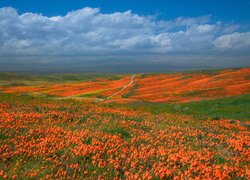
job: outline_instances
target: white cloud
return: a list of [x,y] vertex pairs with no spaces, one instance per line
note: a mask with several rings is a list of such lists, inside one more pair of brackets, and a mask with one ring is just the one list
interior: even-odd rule
[[142,16],[135,14],[130,11],[107,14],[103,14],[98,8],[85,8],[70,12],[64,16],[47,17],[40,14],[30,13],[18,14],[16,10],[10,7],[0,8],[0,55],[98,55],[129,54],[138,53],[142,55],[146,53],[207,53],[213,51],[218,52],[222,49],[225,51],[235,50],[239,51],[250,48],[250,32],[242,33],[236,31],[240,25],[224,25],[220,22],[214,23],[210,23],[210,16],[191,18],[180,17],[173,20],[162,20],[160,21],[148,16]]
[[225,50],[229,49],[234,50],[246,50],[244,49],[250,50],[250,32],[245,33],[241,33],[235,32],[235,33],[224,35],[223,35],[219,37],[215,40],[215,45],[218,49]]
[[203,33],[207,33],[213,31],[216,27],[216,25],[212,25],[207,24],[203,25],[199,25],[197,28],[198,32]]

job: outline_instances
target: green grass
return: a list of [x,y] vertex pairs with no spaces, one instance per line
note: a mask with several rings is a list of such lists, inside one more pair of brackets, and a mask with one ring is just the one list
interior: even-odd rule
[[100,94],[106,90],[96,90],[98,91],[93,91],[85,93],[78,95],[76,96],[78,97],[82,97],[91,98],[95,96],[99,96],[98,97],[102,95]]
[[107,133],[113,134],[117,134],[122,135],[120,136],[124,139],[129,138],[131,137],[129,132],[123,128],[122,128],[118,126],[115,126],[111,129],[105,128],[103,131]]
[[205,94],[211,91],[221,91],[225,89],[222,87],[218,87],[216,88],[210,88],[201,90],[189,91],[186,92],[182,94],[183,97],[196,96],[198,95],[202,97],[203,95],[203,97],[207,97],[208,95]]
[[99,78],[104,78],[110,80],[116,80],[121,79],[121,78],[126,75],[112,74],[100,74],[96,73],[76,74],[46,74],[42,75],[36,74],[20,74],[4,72],[0,72],[0,85],[15,86],[35,85],[42,83],[53,83],[72,82],[90,81],[94,81]]
[[173,104],[159,103],[141,102],[128,104],[129,107],[134,109],[141,108],[154,114],[167,113],[187,114],[192,116],[197,119],[211,118],[217,120],[223,118],[234,119],[238,119],[244,121],[250,120],[250,94],[232,97],[222,98],[211,100],[206,100],[181,104]]
[[4,140],[8,138],[3,134],[0,132],[0,140]]
[[246,75],[245,78],[245,80],[250,80],[250,75]]
[[179,80],[184,80],[189,79],[193,77],[193,75],[185,75],[181,77],[180,76]]
[[200,70],[196,69],[192,70],[174,71],[164,72],[154,72],[141,74],[141,77],[144,78],[148,77],[149,76],[161,74],[170,74],[174,75],[179,74],[185,75],[179,79],[187,79],[192,77],[192,75],[197,74],[215,75],[216,75],[220,73],[220,71],[225,70],[230,70],[235,71],[240,69],[242,68],[231,68],[229,69],[204,69]]

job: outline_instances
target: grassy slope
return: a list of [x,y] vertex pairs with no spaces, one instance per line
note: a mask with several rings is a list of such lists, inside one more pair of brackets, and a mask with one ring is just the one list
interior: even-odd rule
[[[250,104],[250,95],[242,95],[240,96],[230,97],[211,100],[206,100],[200,101],[181,104],[172,104],[160,103],[144,102],[140,102],[125,104],[119,104],[115,103],[105,104],[104,106],[114,107],[118,107],[132,109],[139,109],[150,112],[153,114],[169,113],[178,114],[183,114],[192,115],[196,119],[205,119],[210,118],[216,120],[223,118],[233,119],[237,119],[243,121],[250,120],[250,110],[249,112]],[[16,96],[14,96],[0,93],[0,99],[8,97],[12,98]],[[32,98],[39,98],[37,97],[29,96]]]
[[[250,95],[241,95],[243,96],[232,97],[210,100],[195,102],[180,104],[152,103],[148,102],[142,102],[126,105],[127,106],[133,108],[142,108],[155,114],[163,113],[165,112],[181,114],[192,114],[195,118],[200,119],[211,117],[213,119],[227,118],[245,120],[250,120],[249,106],[250,108]],[[97,78],[118,79],[122,76],[121,75],[113,74],[65,74],[43,75],[30,75],[24,74],[4,73],[0,73],[0,83],[8,83],[13,86],[18,85],[21,83],[26,84],[43,82],[54,83],[72,81],[91,81]],[[218,70],[210,70],[206,71],[197,71],[185,72],[187,73],[194,74],[198,72],[207,73],[211,74],[220,72]],[[134,89],[132,89],[126,96],[130,96]],[[145,74],[141,76],[148,76]]]
[[167,112],[168,113],[187,114],[192,115],[195,117],[193,118],[201,119],[206,118],[219,119],[223,118],[238,119],[244,121],[249,120],[250,118],[250,110],[249,112],[250,104],[250,95],[240,95],[242,96],[237,96],[233,97],[223,98],[212,100],[206,100],[181,104],[172,104],[160,103],[140,102],[126,105],[129,107],[134,109],[135,108],[141,108],[154,114],[158,114]]
[[124,75],[112,74],[99,74],[95,73],[91,74],[54,74],[44,75],[24,74],[20,74],[10,73],[0,72],[0,85],[9,85],[13,86],[24,85],[35,85],[41,83],[39,82],[52,83],[71,82],[89,81],[93,81],[97,79],[98,78],[106,78],[110,80],[114,80],[119,79]]
[[[38,82],[42,81],[50,83],[56,83],[72,81],[93,81],[97,79],[98,78],[106,78],[110,80],[115,80],[127,75],[128,74],[118,75],[120,74],[104,73],[106,74],[97,73],[67,74],[45,74],[41,75],[37,74],[21,74],[5,72],[0,72],[0,83],[11,83],[15,86],[15,83],[22,85],[28,82],[30,82],[27,84],[34,82],[34,83],[38,81]],[[209,74],[215,74],[219,73],[221,70],[200,70],[188,71],[184,71],[181,73],[192,74],[200,73]],[[157,74],[162,74],[160,73],[146,73],[141,75],[142,77],[146,77],[150,75]],[[176,72],[170,72],[169,73],[173,74]],[[236,68],[232,70],[236,70],[240,68]],[[175,73],[179,73],[181,72],[177,72]]]

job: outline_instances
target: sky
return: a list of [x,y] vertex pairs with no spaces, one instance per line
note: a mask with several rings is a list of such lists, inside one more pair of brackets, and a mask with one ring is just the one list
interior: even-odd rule
[[154,0],[47,0],[0,0],[0,71],[31,70],[39,71],[39,68],[55,70],[62,69],[84,71],[88,70],[95,71],[114,69],[118,71],[126,67],[128,71],[132,69],[143,71],[143,67],[149,71],[162,71],[171,69],[238,67],[245,66],[250,66],[250,0]]

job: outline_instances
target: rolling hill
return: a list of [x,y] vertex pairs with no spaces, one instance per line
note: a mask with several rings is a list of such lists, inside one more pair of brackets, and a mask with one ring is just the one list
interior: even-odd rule
[[250,85],[250,68],[170,73],[141,74],[130,75],[104,74],[32,75],[5,73],[0,73],[0,179],[123,179],[249,179],[249,152],[250,140],[249,136],[250,122]]

